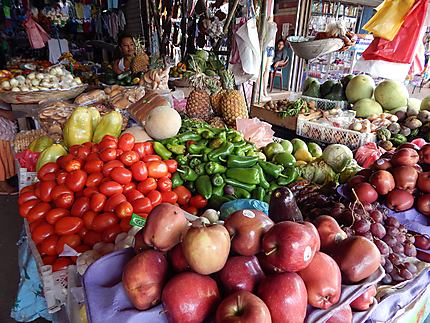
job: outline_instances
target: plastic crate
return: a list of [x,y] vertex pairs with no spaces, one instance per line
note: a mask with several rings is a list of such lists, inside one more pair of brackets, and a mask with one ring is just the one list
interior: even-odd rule
[[330,144],[336,143],[345,145],[352,149],[355,149],[369,142],[376,142],[376,135],[369,133],[362,133],[355,131],[341,128],[337,128],[329,125],[319,123],[304,119],[299,117],[297,121],[297,127],[296,131],[297,135],[325,143]]
[[31,234],[29,228],[27,220],[24,220],[24,225],[30,249],[35,259],[37,266],[41,279],[43,290],[45,300],[46,300],[48,312],[51,313],[55,313],[61,310],[62,307],[65,303],[67,298],[67,284],[68,270],[66,269],[55,272],[52,271],[52,265],[44,265],[41,256],[37,249],[35,244],[31,238]]
[[325,99],[310,97],[306,96],[302,96],[302,100],[303,99],[308,102],[313,101],[316,103],[316,107],[321,110],[328,110],[340,108],[340,109],[344,110],[348,109],[349,105],[350,104],[346,101],[334,101]]
[[18,162],[16,163],[16,167],[18,170],[18,180],[19,190],[36,182],[37,180],[37,173],[35,172],[28,172],[26,168],[22,168],[20,167]]

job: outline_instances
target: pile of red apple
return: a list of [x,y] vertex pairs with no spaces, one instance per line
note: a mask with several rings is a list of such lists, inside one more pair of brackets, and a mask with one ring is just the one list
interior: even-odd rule
[[[326,310],[339,302],[342,284],[359,284],[379,269],[381,255],[374,244],[366,238],[357,236],[348,238],[332,217],[325,217],[314,225],[308,222],[299,223],[290,221],[274,222],[262,212],[257,210],[243,210],[235,212],[222,224],[207,224],[200,219],[190,223],[180,208],[169,204],[160,204],[150,213],[141,235],[136,237],[136,247],[141,251],[125,266],[123,274],[123,286],[132,304],[139,310],[146,310],[162,302],[168,322],[202,322],[209,318],[215,318],[215,322],[283,322],[305,322],[308,304],[315,308]],[[373,287],[350,304],[342,304],[342,311],[336,311],[328,322],[352,322],[352,308],[359,311],[368,309],[377,290]]]
[[374,164],[371,169],[365,169],[361,171],[355,176],[350,179],[347,185],[352,197],[363,203],[372,203],[378,200],[384,201],[386,206],[392,210],[399,212],[408,210],[415,206],[418,211],[426,216],[430,216],[430,144],[426,144],[420,149],[411,143],[400,146],[393,154],[385,154],[378,160]]

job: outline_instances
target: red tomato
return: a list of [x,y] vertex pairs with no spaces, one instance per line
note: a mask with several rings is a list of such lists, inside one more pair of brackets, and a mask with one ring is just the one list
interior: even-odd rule
[[45,202],[41,202],[31,208],[27,215],[27,219],[29,223],[30,223],[45,217],[46,214],[51,208],[50,204]]
[[73,193],[67,192],[69,193],[64,193],[60,195],[56,198],[54,199],[54,203],[56,207],[61,208],[69,209],[73,204],[74,200],[74,196]]
[[140,182],[141,181],[143,181],[148,178],[148,171],[146,166],[144,162],[140,161],[136,161],[131,167],[131,170],[133,179]]
[[164,192],[171,191],[172,187],[172,181],[167,177],[162,177],[158,179],[157,184],[157,188],[160,192]]
[[154,149],[153,148],[153,143],[151,142],[145,142],[144,144],[143,142],[145,155],[154,155],[155,153]]
[[35,187],[35,184],[31,184],[31,185],[26,186],[19,191],[20,195],[24,193],[34,191]]
[[21,205],[28,201],[32,200],[36,200],[37,198],[34,193],[34,191],[26,191],[28,192],[20,193],[18,200],[18,205]]
[[132,226],[130,225],[131,217],[127,217],[129,218],[125,218],[121,219],[120,226],[123,232],[128,232],[131,228]]
[[124,165],[121,161],[117,160],[112,160],[114,161],[110,161],[103,166],[103,173],[104,177],[109,177],[112,170],[117,167],[124,167]]
[[139,156],[140,159],[142,159],[144,155],[145,157],[144,143],[135,143],[133,148],[132,150],[136,152]]
[[142,194],[146,195],[157,188],[157,181],[153,178],[148,178],[142,182],[138,184],[137,188]]
[[117,158],[118,158],[123,154],[123,150],[118,148],[116,151]]
[[102,181],[104,177],[102,173],[92,173],[87,177],[85,185],[87,187],[97,187]]
[[71,154],[67,154],[69,155],[61,156],[57,159],[57,164],[61,169],[65,169],[66,164],[70,161],[74,159],[74,156]]
[[39,204],[40,200],[39,199],[35,199],[26,202],[19,206],[19,215],[24,218],[26,218],[28,215],[31,209],[38,204]]
[[94,219],[92,225],[92,229],[97,232],[102,232],[114,225],[118,222],[118,218],[112,213],[102,213],[104,214],[97,215]]
[[76,159],[73,159],[69,161],[65,164],[64,170],[67,170],[65,171],[70,172],[81,169],[81,168],[82,165],[80,161]]
[[102,171],[103,167],[104,164],[102,160],[98,159],[94,159],[86,162],[84,168],[85,171],[90,174],[93,173],[98,173]]
[[58,185],[64,184],[67,176],[69,174],[64,170],[59,170],[56,172],[56,176],[55,178]]
[[105,204],[107,199],[106,196],[100,193],[96,193],[92,195],[90,199],[90,209],[95,212],[99,212],[103,210]]
[[112,140],[106,139],[107,140],[102,140],[98,145],[99,152],[100,151],[107,149],[116,149],[117,147],[117,142],[116,140]]
[[131,203],[133,210],[134,213],[148,213],[152,210],[153,206],[152,207],[151,201],[148,197],[144,197],[144,198],[137,199],[131,202]]
[[64,235],[73,234],[79,232],[82,228],[84,224],[82,219],[78,217],[67,216],[60,219],[55,223],[55,233],[59,234],[60,235]]
[[[160,192],[156,190],[154,190],[149,193],[148,194],[147,196],[150,200],[153,208],[158,205],[161,204],[162,200],[162,197]],[[150,212],[146,212],[144,213],[148,213]]]
[[134,151],[127,151],[122,154],[120,158],[121,162],[123,162],[125,166],[130,166],[138,161],[139,161],[139,155]]
[[57,254],[56,249],[56,245],[58,241],[58,236],[56,235],[51,235],[43,240],[38,246],[38,249],[42,254],[50,256],[56,256]]
[[82,218],[84,222],[84,224],[86,229],[91,229],[92,227],[92,223],[95,217],[96,215],[97,217],[97,213],[93,211],[89,211],[85,212]]
[[57,259],[57,257],[55,256],[44,256],[42,259],[43,264],[46,265],[52,265]]
[[84,147],[86,147],[90,149],[91,151],[91,149],[94,145],[94,143],[90,142],[85,142],[85,143],[81,145]]
[[172,177],[172,173],[168,173],[166,176],[167,178],[171,179]]
[[76,170],[72,172],[67,176],[65,184],[71,191],[75,192],[82,191],[85,185],[87,178],[87,174],[85,171],[81,170]]
[[70,212],[72,216],[82,217],[84,213],[90,210],[90,200],[88,197],[82,196],[75,201],[71,209],[71,212]]
[[82,145],[76,144],[78,145],[74,145],[69,148],[69,153],[74,156],[77,156],[77,153],[78,151],[81,146]]
[[120,184],[127,184],[131,182],[132,178],[132,172],[129,170],[125,168],[121,167],[116,167],[111,171],[110,176],[112,179],[113,180]]
[[70,214],[69,210],[68,210],[61,208],[55,208],[50,210],[49,210],[46,215],[46,221],[50,224],[54,224],[60,219],[66,216],[69,216]]
[[156,155],[144,155],[146,156],[142,157],[142,161],[146,163],[149,162],[156,161],[160,161],[162,160],[160,156]]
[[129,151],[131,151],[133,148],[135,143],[135,139],[133,135],[128,133],[125,133],[120,136],[118,140],[118,147],[124,151],[124,152]]
[[131,190],[136,188],[136,184],[134,182],[130,182],[130,183],[123,185],[123,190],[124,194],[128,193],[130,190],[131,192]]
[[129,202],[132,202],[137,199],[142,198],[145,196],[139,191],[135,189],[133,189],[125,194],[126,197]]
[[167,191],[165,192],[161,192],[162,199],[162,203],[166,203],[173,204],[177,203],[178,199],[178,195],[175,192],[171,191]]
[[167,160],[163,162],[167,165],[168,171],[170,173],[175,173],[177,169],[178,165],[177,161],[175,160]]
[[79,232],[80,233],[78,233],[81,238],[82,238],[87,234],[89,230],[87,229],[85,225],[84,226]]
[[118,234],[122,232],[121,226],[118,224],[116,224],[106,229],[102,234],[102,241],[107,242],[105,243],[114,242]]
[[88,251],[92,249],[90,246],[83,244],[81,245],[80,245],[75,248],[74,248],[77,252],[82,253],[86,251]]
[[[87,162],[94,160],[100,160],[98,152],[94,151],[93,151],[87,156],[86,161]],[[95,146],[93,146],[92,150],[94,150],[94,147],[97,147]]]
[[41,181],[39,187],[39,198],[44,202],[49,202],[52,200],[51,193],[53,189],[53,188],[57,186],[57,183],[54,181]]
[[67,269],[68,265],[72,265],[72,261],[69,258],[65,257],[59,257],[52,265],[52,271],[54,272]]
[[53,200],[55,199],[62,194],[67,193],[74,193],[71,190],[64,185],[59,185],[55,187],[54,187],[52,191],[51,192],[51,196]]
[[84,243],[87,245],[92,246],[102,240],[102,234],[99,232],[91,231],[91,230],[87,232],[87,233],[83,238]]
[[105,211],[103,212],[114,212],[115,208],[121,203],[125,201],[126,201],[126,197],[121,193],[119,193],[111,196],[106,202],[103,210]]
[[[57,164],[54,162],[49,162],[51,163],[47,163],[40,168],[37,174],[37,178],[40,180],[50,180],[55,179],[55,173],[59,168]],[[51,177],[53,177],[54,175],[54,178]]]
[[197,216],[198,213],[198,209],[196,207],[192,206],[184,206],[183,209],[187,212],[193,215]]
[[108,181],[101,184],[100,183],[99,190],[100,192],[108,197],[113,195],[116,194],[124,192],[122,186],[118,183],[114,181]]
[[88,187],[83,190],[83,196],[85,196],[89,198],[94,194],[99,192],[97,188],[95,187]]
[[35,244],[37,244],[41,242],[48,237],[54,234],[54,227],[50,224],[46,223],[40,225],[36,228],[34,230],[32,233],[32,240],[33,240]]
[[112,148],[109,148],[102,150],[99,154],[101,160],[105,162],[107,162],[116,159],[117,155],[116,149]]
[[80,245],[81,243],[81,238],[79,235],[75,234],[70,234],[59,237],[56,247],[56,251],[59,255],[60,254],[62,253],[64,249],[64,245],[67,244],[69,247],[74,248]]
[[[133,207],[131,203],[127,201],[124,201],[117,205],[115,209],[115,214],[121,219],[131,217],[131,216],[133,213]],[[136,200],[135,203],[140,200]]]
[[153,162],[149,162],[146,164],[148,171],[148,176],[157,179],[168,175],[168,170],[167,166],[164,162],[160,161],[151,161]]
[[189,202],[190,206],[193,206],[197,208],[197,209],[201,209],[207,206],[208,201],[202,196],[200,195],[196,195],[192,197],[191,197]]
[[[92,146],[89,147],[84,144],[78,149],[76,157],[83,159],[81,160],[86,160],[91,151],[91,147]],[[91,145],[91,142],[90,144]]]

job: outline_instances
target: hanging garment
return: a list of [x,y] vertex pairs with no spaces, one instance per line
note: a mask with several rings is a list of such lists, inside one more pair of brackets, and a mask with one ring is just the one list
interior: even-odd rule
[[119,23],[119,27],[121,31],[125,30],[126,23],[126,19],[124,14],[122,10],[119,10],[118,15]]
[[[233,42],[232,41],[231,53],[230,64],[236,64],[240,63],[240,56],[238,46],[235,38]],[[240,18],[238,19],[239,21],[233,27],[233,34],[235,34],[239,28],[245,24],[246,23],[246,19],[244,18]]]
[[56,64],[62,54],[69,51],[69,48],[68,43],[66,39],[51,39],[48,41],[49,53],[49,61],[54,64]]
[[24,27],[27,33],[28,38],[30,42],[31,47],[34,49],[39,49],[45,47],[46,42],[50,39],[49,35],[45,32],[46,31],[30,17],[23,24]]
[[250,75],[252,79],[258,77],[261,60],[260,44],[259,39],[255,18],[251,18],[242,26],[238,30],[235,35],[235,37],[238,47],[239,54],[243,72]]

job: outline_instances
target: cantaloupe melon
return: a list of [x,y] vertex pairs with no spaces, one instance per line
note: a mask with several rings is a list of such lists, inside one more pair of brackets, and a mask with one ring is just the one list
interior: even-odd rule
[[181,126],[181,118],[178,112],[172,108],[162,106],[154,108],[150,111],[144,123],[145,130],[149,136],[156,140],[161,140],[173,137],[178,133]]

